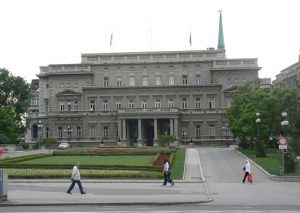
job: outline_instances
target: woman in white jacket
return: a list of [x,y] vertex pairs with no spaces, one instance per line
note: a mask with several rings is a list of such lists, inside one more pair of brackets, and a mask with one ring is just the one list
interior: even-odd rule
[[244,172],[245,170],[245,174],[242,182],[245,183],[245,181],[247,177],[247,176],[251,174],[251,166],[249,160],[247,160],[246,159],[245,164],[243,168]]

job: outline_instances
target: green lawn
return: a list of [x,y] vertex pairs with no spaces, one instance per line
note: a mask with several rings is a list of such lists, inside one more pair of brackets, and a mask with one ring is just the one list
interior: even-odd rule
[[[257,158],[255,155],[255,150],[251,149],[239,149],[240,153],[241,152],[254,161],[268,172],[273,175],[281,175],[280,173],[282,161],[280,160],[282,159],[279,151],[274,149],[267,149],[266,152],[267,156],[262,158]],[[284,175],[295,176],[299,176],[300,174],[300,173],[299,164],[295,173],[287,174]]]
[[172,175],[171,175],[173,179],[181,179],[183,178],[183,174],[185,161],[185,153],[186,149],[182,148],[179,148],[176,153],[174,161],[171,169],[172,171]]
[[[25,158],[23,161],[18,161],[12,162],[13,158],[7,165],[12,164],[16,164],[22,168],[7,167],[6,170],[10,178],[27,178],[31,179],[38,178],[69,178],[72,170],[72,166],[78,160],[81,164],[81,174],[83,178],[109,178],[148,179],[162,179],[163,175],[162,168],[153,168],[153,164],[157,156],[158,155],[120,155],[90,156],[85,155],[75,156],[48,156],[29,160]],[[176,152],[172,165],[172,179],[182,179],[183,175],[185,155],[185,149],[179,148]],[[89,168],[89,165],[102,166],[106,167],[99,169]],[[56,168],[62,164],[65,168]],[[30,168],[24,168],[26,164]],[[57,167],[53,167],[53,165],[57,165]],[[83,166],[87,164],[87,168]],[[39,168],[31,168],[36,166]]]
[[20,162],[17,164],[54,164],[63,165],[74,164],[74,162],[79,161],[81,165],[89,164],[96,165],[105,165],[138,166],[152,166],[152,164],[155,159],[155,155],[145,155],[141,156],[53,156]]

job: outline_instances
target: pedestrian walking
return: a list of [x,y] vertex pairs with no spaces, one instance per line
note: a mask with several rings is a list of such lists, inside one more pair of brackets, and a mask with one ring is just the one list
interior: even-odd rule
[[164,158],[163,166],[164,180],[164,184],[163,182],[162,186],[166,186],[167,182],[168,182],[172,185],[170,186],[174,186],[175,183],[174,182],[171,178],[170,175],[171,175],[170,166],[169,162],[165,159]]
[[[245,160],[245,163],[243,169],[245,173],[244,176],[242,183],[243,182],[244,184],[246,179],[250,174],[252,178],[251,171],[251,166],[249,160]],[[252,184],[252,179],[251,182]]]
[[79,161],[76,161],[72,171],[71,178],[72,182],[67,192],[68,194],[72,194],[71,192],[75,185],[75,183],[77,183],[79,187],[81,194],[86,194],[86,192],[84,192],[80,179],[80,175],[79,168],[80,164]]

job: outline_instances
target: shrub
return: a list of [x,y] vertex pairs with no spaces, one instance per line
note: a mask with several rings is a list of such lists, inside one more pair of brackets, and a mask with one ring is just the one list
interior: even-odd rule
[[175,149],[169,149],[157,147],[145,147],[137,148],[121,147],[123,148],[115,147],[80,147],[78,148],[74,148],[66,150],[56,150],[52,152],[53,155],[58,156],[84,156],[88,155],[92,156],[117,155],[154,155],[158,153],[171,152],[175,151]]
[[175,136],[165,135],[160,135],[158,139],[159,143],[160,146],[163,147],[169,146],[169,143],[175,141],[176,139],[176,137]]
[[254,142],[254,146],[256,151],[256,157],[266,157],[265,146],[264,142],[262,141],[256,140],[258,141]]
[[20,145],[21,145],[23,149],[29,149],[29,144],[24,142],[20,143]]
[[288,152],[284,153],[284,172],[287,173],[294,173],[296,170],[297,161],[294,154],[291,150],[288,150]]

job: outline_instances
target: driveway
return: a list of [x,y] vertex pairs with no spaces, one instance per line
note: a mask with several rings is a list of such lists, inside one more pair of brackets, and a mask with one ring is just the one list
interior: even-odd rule
[[236,150],[228,148],[216,148],[200,147],[198,150],[205,178],[211,195],[214,200],[211,204],[214,205],[227,205],[231,206],[235,205],[242,206],[258,206],[256,205],[264,206],[269,205],[273,206],[288,205],[298,205],[300,194],[300,182],[279,182],[273,181],[258,168],[252,164],[253,184],[245,183],[243,185],[242,180],[244,173],[242,169],[243,167],[244,159]]

